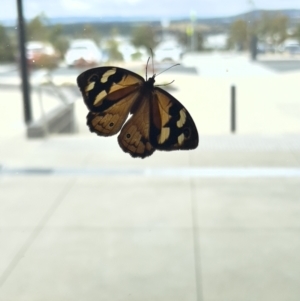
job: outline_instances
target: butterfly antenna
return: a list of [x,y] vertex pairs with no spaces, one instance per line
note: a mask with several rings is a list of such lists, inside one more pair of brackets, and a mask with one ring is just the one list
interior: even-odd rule
[[150,58],[149,56],[147,61],[146,68],[146,82],[147,80],[147,71],[148,65]]
[[152,66],[153,76],[155,74],[154,69],[154,65],[153,56],[153,52],[152,48],[150,48],[152,60]]
[[156,85],[156,87],[159,86],[166,86],[171,84],[176,80],[174,80],[169,83],[160,85]]
[[160,72],[156,75],[157,77],[160,73],[161,74],[170,69],[176,66],[177,66],[181,65],[179,63],[174,65],[173,65],[166,69]]

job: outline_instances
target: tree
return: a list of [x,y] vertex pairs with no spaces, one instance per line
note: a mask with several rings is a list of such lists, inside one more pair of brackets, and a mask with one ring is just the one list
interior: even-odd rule
[[194,50],[198,51],[202,51],[203,49],[203,36],[201,31],[199,30],[194,30],[194,32],[190,33],[188,29],[188,27],[186,31],[187,32],[181,31],[177,31],[176,34],[177,39],[178,43],[184,47],[185,49],[189,49],[191,48],[191,44],[192,34],[194,34],[195,44],[195,48]]
[[116,27],[112,27],[110,31],[110,36],[111,38],[106,41],[106,48],[109,62],[110,61],[123,61],[123,59],[124,59],[122,54],[119,50],[119,43],[117,40],[118,33],[118,29]]
[[264,13],[258,22],[257,26],[257,30],[258,38],[263,41],[275,47],[283,43],[287,37],[288,17],[280,14],[273,15],[266,13]]
[[300,25],[299,23],[295,30],[294,36],[299,42],[300,44]]
[[147,51],[150,55],[151,54],[151,50],[150,49],[154,50],[157,45],[157,40],[156,42],[155,34],[152,27],[148,25],[141,25],[133,29],[132,35],[132,39],[131,42],[134,46],[138,48],[140,47],[144,47]]
[[67,50],[69,46],[69,42],[67,38],[63,35],[63,28],[61,24],[57,24],[49,30],[49,40],[57,51],[58,51],[61,57],[63,57]]
[[83,27],[81,33],[80,31],[76,33],[76,37],[79,38],[90,39],[94,41],[95,41],[96,44],[99,45],[101,39],[101,35],[100,35],[99,31],[97,31],[95,27],[90,24],[85,24]]
[[123,60],[123,56],[121,52],[119,51],[118,46],[118,42],[113,38],[107,41],[107,47],[108,57],[109,61],[121,61]]
[[12,44],[12,42],[10,38],[7,34],[6,30],[4,26],[0,25],[0,42],[1,40],[0,47],[0,61],[3,62],[13,61],[14,60],[14,56],[15,50]]
[[239,19],[232,23],[229,30],[228,47],[231,48],[237,47],[239,51],[240,50],[246,50],[248,47],[248,40],[247,23],[243,20]]
[[48,28],[44,25],[47,23],[47,19],[45,15],[41,14],[42,15],[39,15],[34,18],[27,24],[26,33],[27,40],[32,41],[45,41],[48,39],[48,35],[49,33]]
[[28,41],[35,41],[50,42],[59,53],[62,58],[69,47],[68,39],[64,36],[62,24],[58,24],[51,27],[48,24],[48,18],[43,14],[41,14],[32,19],[27,25],[27,32],[26,36]]

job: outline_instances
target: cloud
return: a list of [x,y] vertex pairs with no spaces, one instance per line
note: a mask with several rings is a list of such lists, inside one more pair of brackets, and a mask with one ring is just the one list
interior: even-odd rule
[[61,0],[61,6],[65,8],[66,10],[81,11],[87,11],[92,9],[90,2],[82,0]]
[[117,2],[122,3],[135,4],[139,2],[142,2],[142,0],[115,0],[116,3],[119,3]]

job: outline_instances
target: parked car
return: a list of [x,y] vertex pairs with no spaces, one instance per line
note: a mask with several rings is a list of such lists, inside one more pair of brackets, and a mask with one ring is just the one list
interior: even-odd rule
[[37,41],[29,41],[26,45],[26,54],[28,65],[29,67],[36,68],[50,68],[50,69],[58,66],[59,62],[59,54],[51,44],[45,42]]
[[123,59],[125,62],[138,61],[146,62],[149,56],[144,48],[137,48],[133,46],[130,42],[121,42],[119,46],[118,50],[122,53]]
[[290,54],[292,55],[296,54],[300,54],[300,45],[298,44],[292,44],[285,46],[285,49],[284,50]]
[[178,43],[175,42],[171,40],[169,41],[165,41],[159,44],[156,48],[154,55],[155,60],[158,62],[164,62],[169,61],[174,62],[178,62],[181,60],[182,54],[182,50]]
[[79,39],[77,40],[73,40],[70,45],[70,46],[65,55],[65,60],[67,64],[69,67],[80,66],[94,66],[98,65],[101,61],[102,56],[99,48],[95,42],[91,40],[87,39]]

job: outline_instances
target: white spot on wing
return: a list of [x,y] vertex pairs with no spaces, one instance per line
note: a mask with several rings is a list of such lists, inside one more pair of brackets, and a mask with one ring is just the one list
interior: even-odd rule
[[159,134],[158,143],[160,144],[164,143],[168,138],[170,133],[170,128],[168,127],[163,127],[160,136]]
[[102,82],[100,83],[105,83],[107,82],[109,77],[114,74],[116,73],[116,68],[111,68],[113,69],[110,69],[103,74],[100,81]]
[[184,134],[182,134],[178,136],[177,141],[178,139],[178,144],[181,146],[184,141]]
[[85,92],[88,92],[92,90],[93,88],[94,90],[95,82],[90,82],[86,88],[85,87]]
[[93,104],[94,105],[96,106],[101,104],[103,99],[104,99],[107,94],[105,90],[104,90],[100,92],[97,96]]
[[180,112],[180,118],[177,122],[177,126],[180,128],[183,126],[186,120],[186,114],[185,109],[182,109]]

